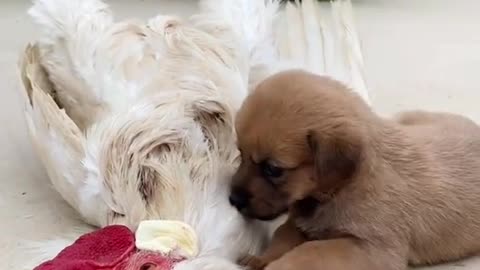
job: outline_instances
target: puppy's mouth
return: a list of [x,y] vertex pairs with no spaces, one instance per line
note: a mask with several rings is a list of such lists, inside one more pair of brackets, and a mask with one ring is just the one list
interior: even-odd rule
[[288,208],[283,209],[280,211],[274,213],[268,214],[259,214],[252,212],[249,208],[248,210],[247,208],[240,211],[242,215],[246,217],[246,218],[258,220],[263,221],[271,221],[276,219],[284,214],[288,211]]

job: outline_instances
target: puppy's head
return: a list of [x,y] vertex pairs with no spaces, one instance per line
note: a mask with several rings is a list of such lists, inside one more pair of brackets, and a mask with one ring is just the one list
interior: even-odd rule
[[327,78],[300,71],[290,71],[277,74],[265,80],[245,101],[237,116],[236,127],[238,138],[238,145],[242,158],[242,162],[234,177],[230,201],[240,212],[249,217],[264,220],[271,220],[288,211],[292,205],[302,202],[316,202],[324,200],[354,178],[364,157],[366,140],[365,121],[372,114],[366,104],[356,95],[340,83]]

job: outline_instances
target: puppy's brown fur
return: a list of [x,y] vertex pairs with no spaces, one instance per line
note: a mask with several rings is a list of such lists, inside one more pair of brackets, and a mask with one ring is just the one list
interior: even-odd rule
[[458,259],[480,251],[480,128],[469,119],[452,114],[417,111],[404,113],[393,119],[385,119],[377,115],[354,93],[338,82],[301,71],[288,71],[273,76],[264,81],[246,100],[238,114],[237,122],[238,144],[242,154],[242,163],[234,178],[231,201],[245,215],[254,218],[269,220],[288,212],[290,216],[290,233],[304,235],[306,243],[285,237],[282,248],[277,248],[281,240],[276,240],[265,256],[254,258],[252,265],[260,268],[274,260],[267,269],[312,269],[335,270],[359,269],[378,270],[405,270],[408,264],[430,264]]

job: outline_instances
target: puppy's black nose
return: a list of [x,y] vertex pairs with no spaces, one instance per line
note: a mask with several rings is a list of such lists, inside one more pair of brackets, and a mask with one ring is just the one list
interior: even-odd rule
[[247,207],[249,203],[249,193],[242,189],[233,189],[230,196],[229,197],[230,204],[235,207],[239,210],[241,210]]

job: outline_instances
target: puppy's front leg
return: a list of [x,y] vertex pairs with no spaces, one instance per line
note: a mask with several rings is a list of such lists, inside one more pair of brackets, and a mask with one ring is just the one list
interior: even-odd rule
[[285,223],[278,228],[273,235],[272,240],[268,247],[265,251],[261,256],[247,256],[239,262],[240,264],[248,267],[253,270],[258,270],[262,269],[267,265],[273,261],[277,260],[286,253],[306,241],[305,237],[296,227],[292,220],[288,219]]
[[349,238],[342,238],[338,239],[314,241],[307,242],[295,248],[277,260],[269,264],[265,270],[296,270],[300,269],[323,270],[407,270],[407,259],[394,252],[390,253],[388,250],[360,244],[358,240]]

